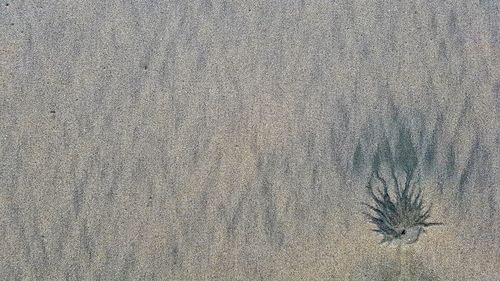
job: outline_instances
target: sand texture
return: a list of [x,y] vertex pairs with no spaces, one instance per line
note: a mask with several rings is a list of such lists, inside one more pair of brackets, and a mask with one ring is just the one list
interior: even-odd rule
[[[500,117],[500,0],[298,0],[276,1],[166,0],[122,1],[112,0],[0,0],[0,280],[389,280],[500,281]],[[416,184],[421,187],[425,206],[433,206],[430,220],[444,225],[429,227],[416,243],[398,247],[380,246],[381,237],[363,214],[370,199],[366,188],[377,150],[385,143],[392,153],[407,148],[415,164]],[[394,155],[394,164],[407,161]]]

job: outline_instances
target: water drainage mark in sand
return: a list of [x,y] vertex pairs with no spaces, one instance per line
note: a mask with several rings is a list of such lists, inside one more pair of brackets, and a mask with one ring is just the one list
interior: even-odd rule
[[383,235],[383,239],[380,243],[387,243],[395,246],[415,243],[421,234],[425,232],[427,227],[435,225],[439,225],[442,223],[429,222],[431,206],[425,207],[423,201],[422,188],[416,184],[415,175],[416,161],[404,161],[407,163],[400,166],[404,176],[404,183],[399,181],[396,175],[394,162],[390,161],[389,170],[391,180],[388,182],[380,173],[381,155],[380,151],[374,156],[373,168],[367,185],[367,189],[372,202],[363,204],[367,206],[370,211],[364,213],[370,222],[375,225],[374,231]]

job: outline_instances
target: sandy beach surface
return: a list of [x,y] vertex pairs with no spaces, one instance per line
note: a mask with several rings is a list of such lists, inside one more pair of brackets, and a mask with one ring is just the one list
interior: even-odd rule
[[[0,0],[0,280],[443,280],[500,281],[500,121],[500,20],[498,0],[395,0],[251,1],[189,0],[184,1]],[[444,224],[429,228],[416,243],[397,248],[380,245],[380,237],[362,214],[367,209],[360,203],[369,202],[366,187],[376,149],[385,140],[394,152],[403,131],[407,135],[418,164],[418,181],[426,206],[433,205],[431,220]]]

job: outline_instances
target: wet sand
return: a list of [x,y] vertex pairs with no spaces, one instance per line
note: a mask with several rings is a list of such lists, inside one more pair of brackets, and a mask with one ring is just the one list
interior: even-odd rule
[[[499,94],[500,84],[499,1],[418,1],[39,1],[5,0],[0,3],[0,280],[500,280]],[[400,249],[381,246],[377,235],[362,214],[367,196],[365,187],[376,147],[386,136],[394,147],[398,128],[409,129],[418,159],[419,183],[424,189],[425,204],[433,204],[432,219],[445,225],[431,228],[415,243]]]

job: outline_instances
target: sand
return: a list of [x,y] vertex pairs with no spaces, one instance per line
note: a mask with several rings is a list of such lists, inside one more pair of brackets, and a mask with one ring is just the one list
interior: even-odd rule
[[[414,1],[213,1],[209,0],[191,1],[44,1],[2,0],[0,8],[0,280],[500,280],[499,94],[500,82],[499,2],[494,0]],[[362,214],[367,197],[365,188],[376,146],[386,138],[394,148],[400,127],[410,131],[418,160],[419,182],[424,189],[425,204],[433,204],[432,219],[445,225],[432,228],[415,243],[401,248],[384,247]]]

